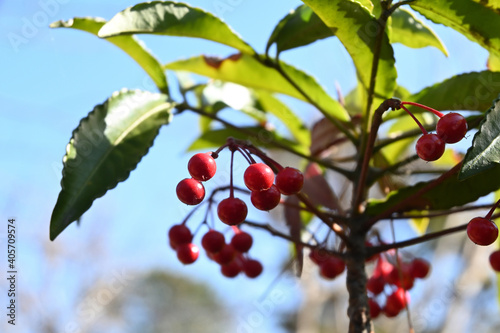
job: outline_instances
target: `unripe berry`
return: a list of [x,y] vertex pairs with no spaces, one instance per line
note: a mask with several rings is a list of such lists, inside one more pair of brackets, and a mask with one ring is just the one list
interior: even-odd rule
[[196,205],[200,203],[204,198],[205,194],[205,190],[201,182],[195,179],[191,178],[186,178],[179,182],[176,188],[176,194],[180,201],[188,205]]
[[206,181],[210,179],[215,175],[216,171],[216,162],[212,157],[210,153],[198,153],[191,157],[188,163],[188,170],[191,176],[195,179],[201,181]]
[[467,227],[467,234],[471,241],[478,245],[485,246],[492,244],[497,239],[498,235],[498,229],[495,223],[488,219],[481,217],[477,217],[472,219],[469,223]]
[[281,193],[286,195],[290,195],[298,193],[302,189],[304,181],[304,177],[302,173],[297,169],[289,167],[286,167],[279,171],[276,177],[276,185]]
[[241,199],[228,197],[220,202],[217,208],[217,213],[220,220],[224,223],[230,225],[235,225],[239,224],[244,221],[247,215],[248,211],[246,204]]

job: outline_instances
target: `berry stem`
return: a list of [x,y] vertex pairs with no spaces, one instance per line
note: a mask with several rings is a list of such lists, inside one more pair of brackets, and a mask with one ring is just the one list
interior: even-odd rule
[[439,111],[427,106],[418,103],[412,102],[408,102],[405,101],[401,102],[401,105],[411,105],[424,109],[433,113],[440,118],[444,116],[444,114]]
[[234,198],[234,194],[233,179],[233,175],[234,157],[234,150],[231,150],[230,168],[230,198]]
[[250,164],[256,163],[255,161],[248,152],[244,149],[240,147],[236,148],[247,161]]
[[424,127],[420,122],[403,104],[402,102],[401,104],[401,108],[403,108],[413,119],[417,124],[421,130],[424,135],[428,134],[427,130]]
[[494,212],[500,203],[500,198],[493,206],[485,217],[486,219],[490,220]]

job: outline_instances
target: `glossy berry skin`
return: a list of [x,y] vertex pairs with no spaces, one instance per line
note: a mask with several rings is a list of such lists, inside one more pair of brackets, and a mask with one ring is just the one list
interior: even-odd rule
[[276,207],[280,202],[281,197],[281,193],[274,183],[269,189],[260,191],[252,191],[250,199],[254,207],[260,210],[268,211]]
[[260,191],[269,189],[273,183],[275,177],[274,173],[271,168],[267,165],[263,163],[254,163],[247,168],[244,173],[244,182],[247,187],[252,191]]
[[443,154],[445,150],[445,142],[441,139],[435,134],[431,134],[427,133],[429,134],[425,134],[418,139],[416,145],[416,150],[417,154],[422,160],[429,161],[434,161],[440,158]]
[[183,244],[188,244],[192,242],[193,236],[189,228],[182,224],[178,224],[180,225],[175,225],[171,227],[168,233],[169,241],[172,248],[175,249],[180,245]]
[[328,279],[333,279],[339,275],[343,272],[345,268],[345,264],[343,260],[333,257],[331,257],[326,260],[320,264],[320,274],[323,278]]
[[497,250],[490,254],[489,259],[490,264],[494,271],[500,272],[500,250]]
[[467,131],[467,121],[463,116],[458,113],[452,113],[447,114],[440,118],[436,126],[436,131],[438,136],[446,143],[454,143],[458,142],[466,135]]
[[411,273],[414,278],[424,278],[429,274],[430,268],[430,264],[427,260],[420,258],[415,258],[411,263]]
[[498,229],[495,223],[485,218],[481,217],[477,217],[472,219],[469,223],[467,227],[467,234],[471,241],[478,245],[485,246],[492,244],[497,239],[498,235]]
[[191,157],[188,163],[188,170],[192,178],[201,181],[206,181],[212,178],[215,174],[217,169],[215,160],[212,157],[210,153],[198,153]]
[[204,187],[201,182],[195,179],[191,178],[186,178],[179,182],[176,188],[176,194],[180,201],[188,205],[196,205],[202,202],[205,195],[205,191]]
[[248,252],[248,251],[251,247],[253,243],[253,239],[251,235],[245,232],[240,232],[236,234],[235,234],[231,240],[231,244],[235,250],[241,253],[243,253]]
[[257,260],[249,259],[250,260],[245,260],[243,264],[243,270],[246,276],[250,278],[255,278],[259,276],[262,272],[263,271],[263,267],[261,263]]
[[233,278],[237,276],[241,271],[242,270],[240,264],[235,260],[234,260],[229,263],[225,265],[221,265],[221,271],[222,275],[229,278]]
[[202,247],[208,252],[213,253],[217,253],[222,250],[222,248],[226,245],[225,242],[225,238],[223,234],[215,230],[211,229],[202,237],[201,244],[202,242]]
[[191,243],[187,244],[182,244],[178,246],[176,250],[177,254],[177,257],[181,263],[185,264],[189,264],[194,263],[197,259],[199,255],[199,250],[197,246]]
[[224,223],[230,225],[237,225],[244,221],[247,215],[248,211],[247,207],[244,201],[238,198],[230,197],[225,199],[220,202],[217,208],[217,213],[220,220]]
[[290,195],[298,193],[302,189],[304,181],[304,177],[302,173],[297,169],[289,167],[286,167],[278,172],[276,179],[276,185],[281,193],[285,195]]

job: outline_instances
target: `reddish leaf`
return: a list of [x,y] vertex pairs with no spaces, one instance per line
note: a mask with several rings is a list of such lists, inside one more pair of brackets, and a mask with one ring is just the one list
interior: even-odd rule
[[302,192],[306,194],[312,202],[314,204],[323,206],[335,210],[340,210],[340,205],[339,200],[324,177],[322,171],[319,166],[315,163],[310,163],[306,168],[304,175],[305,180]]

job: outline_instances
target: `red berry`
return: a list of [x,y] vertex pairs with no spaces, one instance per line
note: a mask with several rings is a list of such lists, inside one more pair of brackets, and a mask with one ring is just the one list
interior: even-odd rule
[[404,309],[406,305],[409,300],[409,295],[403,288],[398,288],[396,291],[387,297],[386,304],[384,310],[387,317],[394,317],[398,315],[400,311]]
[[498,235],[498,229],[495,223],[485,218],[481,217],[477,217],[472,219],[469,223],[467,227],[467,234],[471,241],[478,245],[486,246],[492,244],[497,239]]
[[212,255],[213,260],[219,264],[224,265],[228,264],[232,261],[233,261],[236,255],[235,249],[230,245],[226,245],[219,252]]
[[370,298],[368,299],[368,303],[370,311],[370,317],[373,319],[377,318],[381,312],[381,308],[379,304],[374,300]]
[[247,168],[244,173],[244,181],[246,186],[252,191],[259,191],[266,190],[270,188],[274,181],[274,173],[271,168],[267,165],[263,163],[254,163]]
[[201,181],[206,181],[210,179],[215,175],[216,171],[216,163],[214,159],[211,155],[211,153],[198,153],[191,157],[188,163],[188,170],[191,176],[195,179]]
[[250,278],[255,278],[259,276],[262,272],[263,271],[263,267],[261,263],[257,260],[249,259],[250,260],[245,260],[243,263],[243,270],[246,276]]
[[375,295],[377,295],[381,293],[384,289],[385,285],[385,280],[380,276],[377,277],[373,276],[367,280],[367,289]]
[[443,155],[445,148],[445,142],[441,139],[435,134],[425,134],[417,140],[416,146],[416,150],[417,154],[422,160],[429,161],[434,161],[438,159]]
[[287,195],[295,194],[299,192],[302,188],[304,180],[303,174],[297,169],[289,167],[286,167],[278,172],[276,179],[276,185],[281,193]]
[[234,260],[229,263],[221,266],[221,272],[225,277],[232,278],[236,277],[241,271],[241,267],[239,263],[235,260]]
[[332,256],[323,248],[315,248],[310,252],[309,256],[312,261],[316,264],[318,265],[325,261]]
[[331,257],[326,260],[320,264],[320,274],[323,278],[328,279],[333,279],[339,275],[343,272],[345,268],[345,264],[344,261],[338,258],[334,257]]
[[241,199],[237,198],[232,198],[230,197],[225,199],[220,202],[217,208],[217,213],[220,220],[226,224],[231,225],[235,225],[239,224],[244,221],[247,215],[248,211],[246,204]]
[[231,244],[236,251],[243,253],[248,251],[251,247],[253,243],[253,239],[251,235],[245,232],[240,232],[236,234],[235,234],[231,240]]
[[497,250],[490,254],[489,259],[489,261],[491,266],[495,271],[500,272],[500,250]]
[[373,274],[374,277],[382,277],[385,281],[392,270],[393,269],[393,265],[386,260],[381,257],[380,257],[378,261],[374,271]]
[[205,190],[201,182],[195,179],[191,178],[186,178],[179,182],[176,188],[177,197],[178,197],[180,201],[188,205],[196,205],[200,203],[204,198],[205,194]]
[[414,278],[411,272],[411,265],[405,262],[400,262],[400,269],[396,266],[392,266],[392,270],[390,272],[386,277],[386,281],[391,284],[401,287],[406,290],[408,290],[412,288],[414,284]]
[[197,246],[191,243],[187,244],[182,244],[177,247],[177,259],[184,264],[190,264],[196,261],[199,255],[199,250]]
[[458,113],[452,113],[447,114],[440,118],[437,124],[436,129],[437,134],[444,142],[449,143],[455,143],[460,141],[465,135],[467,131],[467,121],[463,116]]
[[279,203],[281,198],[281,194],[277,187],[273,184],[269,189],[260,191],[252,191],[250,199],[253,205],[259,210],[268,211],[276,207]]
[[203,236],[201,241],[202,245],[203,248],[208,252],[212,253],[216,253],[220,251],[225,245],[225,238],[223,234],[215,230],[211,229]]
[[430,270],[430,264],[427,260],[420,258],[415,258],[411,263],[411,273],[414,278],[425,278],[428,274]]
[[170,244],[173,249],[176,249],[178,245],[191,243],[193,236],[189,228],[182,224],[178,224],[180,225],[175,225],[171,227],[168,233]]

